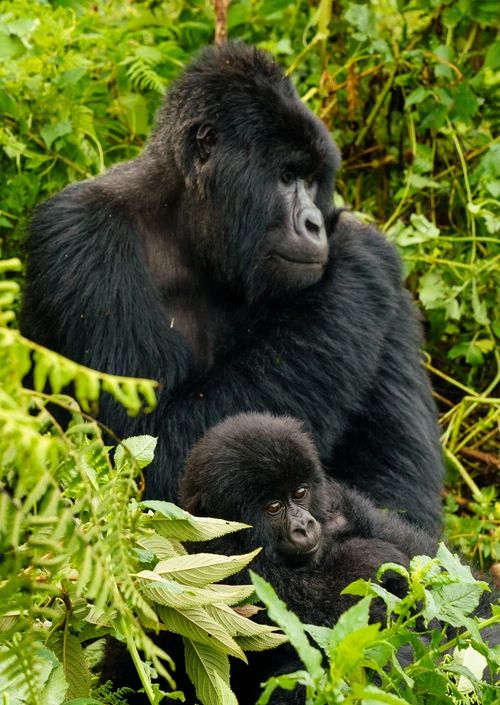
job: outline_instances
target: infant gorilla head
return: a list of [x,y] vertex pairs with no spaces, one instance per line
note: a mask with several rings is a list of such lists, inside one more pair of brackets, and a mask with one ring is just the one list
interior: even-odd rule
[[[209,430],[189,453],[180,483],[180,504],[197,516],[216,516],[224,519],[241,521],[252,525],[254,532],[239,532],[240,550],[262,545],[264,557],[278,559],[290,565],[315,565],[337,537],[347,538],[349,534],[370,536],[368,515],[374,507],[357,493],[347,490],[326,476],[321,466],[315,445],[298,420],[287,417],[274,417],[269,414],[242,414],[230,418]],[[235,535],[231,542],[234,550]],[[351,514],[348,520],[345,510]]]

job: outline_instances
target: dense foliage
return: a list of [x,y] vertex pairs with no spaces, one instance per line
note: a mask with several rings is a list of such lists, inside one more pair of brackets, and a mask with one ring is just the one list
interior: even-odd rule
[[[402,251],[410,286],[424,313],[428,338],[427,361],[440,407],[445,451],[448,462],[447,531],[449,543],[486,568],[499,559],[500,511],[494,481],[500,467],[497,454],[500,400],[493,396],[500,380],[498,305],[500,161],[495,93],[500,83],[497,0],[378,0],[356,3],[345,0],[232,0],[228,16],[229,38],[246,40],[272,52],[290,72],[304,101],[325,121],[342,150],[344,163],[337,182],[338,198],[377,223]],[[148,570],[167,580],[157,561],[182,558],[182,546],[158,529],[159,517],[135,502],[140,496],[140,469],[151,455],[148,439],[130,441],[129,451],[112,452],[103,443],[100,429],[87,417],[102,386],[133,411],[154,403],[152,384],[97,375],[23,340],[15,330],[16,284],[11,278],[1,284],[0,423],[0,550],[5,557],[0,567],[0,692],[9,685],[9,703],[58,703],[90,694],[91,676],[86,665],[95,663],[95,638],[112,629],[128,642],[152,700],[160,697],[137,648],[161,671],[163,662],[144,629],[160,619],[159,598],[147,593]],[[213,39],[214,11],[210,0],[153,0],[146,2],[55,0],[1,0],[0,13],[0,258],[21,256],[25,222],[34,205],[72,181],[94,176],[115,162],[137,156],[149,132],[162,95],[194,51]],[[406,604],[390,634],[366,626],[366,606],[351,614],[332,636],[312,634],[335,665],[343,653],[349,670],[335,683],[309,659],[310,691],[324,703],[378,701],[365,682],[365,668],[391,661],[394,671],[380,671],[387,703],[476,702],[469,686],[460,687],[460,659],[445,655],[446,637],[432,636],[433,649],[403,675],[384,644],[411,619]],[[233,623],[215,660],[219,665],[200,701],[232,703],[227,687],[227,654],[240,655],[245,638]],[[441,569],[417,561],[412,570],[425,572],[430,597],[414,590],[408,599],[436,606],[441,584],[474,583],[442,553]],[[66,396],[57,399],[74,417],[69,433],[63,433],[44,393],[46,380],[56,394],[73,379],[80,406]],[[358,629],[368,639],[360,661],[349,661],[345,634]],[[475,604],[459,601],[460,623],[470,631],[476,648],[488,655],[467,615]],[[295,646],[305,643],[278,609],[276,618]],[[124,701],[104,689],[77,703]],[[21,382],[32,361],[37,392],[27,393]],[[436,659],[439,663],[430,700],[425,697]],[[476,688],[487,703],[493,696],[484,684]],[[176,522],[175,509],[164,507],[156,510]],[[412,696],[412,682],[425,688]],[[108,473],[112,459],[121,472]],[[272,600],[261,585],[259,596]],[[454,700],[438,700],[444,691]]]

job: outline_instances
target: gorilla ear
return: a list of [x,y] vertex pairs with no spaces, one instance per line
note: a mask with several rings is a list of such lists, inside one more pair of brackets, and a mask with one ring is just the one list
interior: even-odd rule
[[203,163],[209,159],[212,149],[216,142],[216,135],[214,127],[210,124],[205,124],[198,127],[196,134],[196,140],[198,155]]

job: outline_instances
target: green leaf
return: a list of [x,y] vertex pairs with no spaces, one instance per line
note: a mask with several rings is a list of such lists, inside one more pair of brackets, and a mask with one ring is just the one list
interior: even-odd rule
[[146,536],[138,538],[138,544],[154,555],[157,559],[162,560],[168,559],[180,555],[186,555],[187,551],[184,548],[181,543],[156,535],[152,536]]
[[223,682],[229,683],[229,661],[227,655],[215,650],[208,646],[185,640],[184,644],[185,662],[186,672],[195,686],[196,694],[203,705],[221,705],[220,700],[220,688],[217,677],[221,678]]
[[249,553],[238,556],[227,556],[216,554],[199,553],[195,554],[175,557],[158,563],[155,568],[155,572],[169,579],[173,579],[183,584],[199,587],[203,587],[211,583],[219,582],[240,571],[250,563],[261,550],[260,548]]
[[438,271],[431,271],[421,277],[419,281],[419,297],[425,308],[432,309],[442,306],[446,298],[446,288],[441,275]]
[[79,640],[76,636],[59,631],[54,632],[47,643],[47,646],[53,650],[63,667],[67,683],[67,689],[66,698],[72,698],[88,696],[90,693],[90,688],[91,674],[86,662],[82,646]]
[[172,631],[200,644],[206,645],[247,662],[246,658],[241,648],[220,623],[214,619],[201,607],[179,610],[160,605],[157,609],[161,621]]
[[478,100],[467,82],[462,82],[455,90],[453,96],[454,100],[453,107],[450,114],[450,118],[454,120],[461,120],[464,122],[470,122],[471,118],[475,115],[479,107]]
[[477,290],[476,279],[472,279],[472,291],[471,295],[473,314],[476,321],[478,323],[481,325],[488,325],[489,319],[487,313],[486,304],[484,301],[480,301]]
[[426,112],[426,116],[419,125],[422,130],[429,129],[438,130],[445,124],[448,114],[446,106],[440,104],[435,106],[431,111]]
[[312,646],[307,637],[304,627],[296,615],[288,609],[285,603],[279,599],[272,586],[251,570],[250,575],[259,599],[267,606],[270,618],[278,624],[286,635],[314,680],[318,680],[322,677],[323,673],[321,652]]
[[137,574],[143,591],[150,599],[159,604],[178,609],[184,609],[223,602],[227,604],[236,604],[248,598],[254,591],[252,586],[215,585],[210,588],[199,588],[182,585],[174,581],[164,580],[159,574],[146,570]]
[[405,100],[405,107],[410,107],[415,104],[419,104],[423,102],[430,94],[431,96],[431,91],[427,89],[423,86],[419,86],[408,95]]
[[219,519],[195,517],[171,503],[153,500],[140,503],[143,507],[152,509],[156,512],[151,521],[152,526],[161,536],[178,539],[180,541],[197,542],[217,538],[245,528],[251,528],[246,524]]
[[223,625],[227,632],[233,636],[257,636],[268,633],[275,633],[277,629],[276,626],[261,624],[239,614],[232,608],[224,604],[216,604],[206,606],[206,612]]
[[135,436],[126,438],[115,450],[114,460],[117,468],[121,468],[126,461],[132,457],[141,469],[149,465],[154,460],[154,454],[157,443],[157,438],[149,435]]
[[50,149],[54,141],[63,136],[70,134],[72,131],[72,126],[69,119],[65,119],[53,124],[47,125],[40,130],[40,134],[44,140],[47,149]]
[[350,634],[363,628],[368,624],[369,618],[369,609],[371,601],[368,597],[365,597],[347,610],[342,614],[336,624],[332,627],[330,638],[330,647],[331,651],[335,650],[342,641],[347,638]]

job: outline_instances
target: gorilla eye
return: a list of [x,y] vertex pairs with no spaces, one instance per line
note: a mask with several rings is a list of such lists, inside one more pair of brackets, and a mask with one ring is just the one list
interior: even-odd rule
[[277,500],[270,503],[265,507],[266,512],[271,515],[275,515],[279,513],[281,511],[282,507],[283,506],[281,501]]
[[295,175],[291,169],[285,169],[281,174],[280,179],[283,184],[287,186],[292,185],[295,180]]
[[312,175],[310,175],[306,177],[304,181],[307,188],[312,188],[315,184],[316,180],[314,176]]
[[303,499],[307,493],[307,487],[304,485],[298,487],[293,494],[293,499]]

